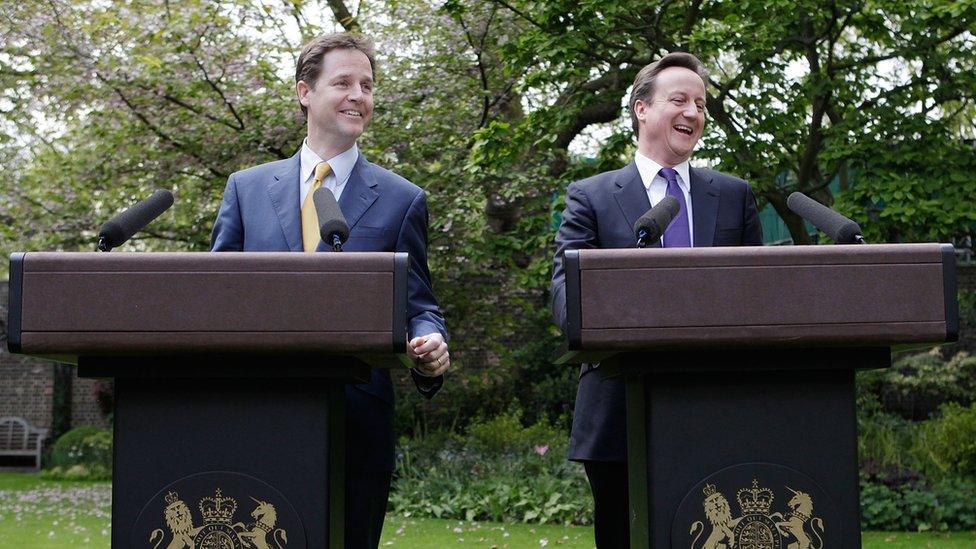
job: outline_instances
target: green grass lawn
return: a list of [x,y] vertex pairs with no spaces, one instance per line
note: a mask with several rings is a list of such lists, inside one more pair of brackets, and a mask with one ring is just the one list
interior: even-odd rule
[[13,548],[63,549],[78,547],[110,547],[110,521],[111,487],[110,483],[70,482],[55,482],[43,481],[33,475],[0,473],[0,548]]
[[[0,473],[0,548],[62,549],[91,547],[106,548],[110,545],[110,510],[111,488],[110,483],[64,482],[50,482],[25,474]],[[387,519],[380,547],[427,549],[453,547],[529,549],[542,547],[577,548],[593,548],[592,528],[586,527],[469,522],[453,520],[405,518],[390,515]],[[868,532],[864,534],[863,547],[871,549],[925,548],[942,549],[976,549],[976,533],[935,534]]]
[[592,549],[594,545],[592,527],[492,523],[437,519],[425,519],[405,518],[388,515],[385,523],[380,547],[419,548],[469,547],[486,548],[524,548],[555,547],[571,549]]

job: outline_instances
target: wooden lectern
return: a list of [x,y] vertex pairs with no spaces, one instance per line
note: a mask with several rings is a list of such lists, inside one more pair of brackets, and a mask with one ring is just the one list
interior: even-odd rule
[[559,362],[601,362],[602,375],[625,376],[632,548],[722,547],[781,549],[796,547],[858,548],[860,540],[854,372],[858,369],[888,367],[892,345],[935,343],[956,340],[958,333],[954,251],[950,244],[583,250],[566,252],[567,347]]
[[10,256],[9,350],[78,364],[79,376],[116,378],[112,526],[112,547],[165,547],[172,542],[200,547],[282,546],[289,548],[343,547],[344,462],[344,383],[369,380],[371,366],[390,367],[405,359],[408,258],[406,253],[18,253]]

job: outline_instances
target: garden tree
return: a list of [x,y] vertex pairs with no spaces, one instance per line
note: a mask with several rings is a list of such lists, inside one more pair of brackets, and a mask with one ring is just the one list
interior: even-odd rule
[[[484,59],[498,57],[516,80],[510,94],[527,108],[504,115],[486,109],[466,159],[463,190],[455,184],[439,190],[456,200],[444,218],[457,221],[470,211],[466,232],[446,231],[475,244],[451,270],[456,274],[491,273],[498,295],[525,298],[527,289],[542,293],[549,271],[553,197],[574,179],[624,164],[634,148],[624,105],[631,81],[640,68],[667,51],[694,50],[714,69],[708,84],[710,127],[698,156],[753,182],[763,203],[770,203],[785,220],[796,243],[810,242],[803,222],[786,208],[786,196],[798,189],[830,205],[839,197],[839,208],[861,221],[868,237],[877,241],[944,240],[971,231],[976,215],[971,198],[976,185],[967,175],[976,166],[972,148],[959,138],[972,128],[974,3],[944,2],[909,8],[898,2],[668,2],[653,6],[636,2],[491,1],[509,15],[507,19],[481,2],[451,0],[442,8],[466,36],[474,19],[486,33],[466,46],[448,42],[476,73],[483,74]],[[553,341],[539,332],[546,313],[515,318],[495,317],[495,334],[519,333],[520,348],[537,351],[515,358],[545,365],[545,350]],[[592,161],[569,155],[569,147],[600,125],[611,130],[608,138],[587,148]],[[425,54],[436,49],[440,35],[420,34]],[[454,128],[470,128],[471,113],[462,110]],[[449,82],[431,78],[456,97],[468,97]],[[486,85],[482,98],[486,105],[498,94]],[[827,185],[839,179],[841,192],[836,198]],[[539,382],[537,371],[520,379]],[[475,305],[491,304],[482,295]],[[427,91],[416,95],[429,103]],[[457,144],[471,144],[465,135]]]
[[551,226],[547,215],[522,216],[515,199],[524,203],[531,196],[539,211],[548,212],[557,183],[546,174],[546,164],[529,157],[504,174],[481,170],[471,159],[479,148],[478,132],[491,125],[517,125],[525,119],[519,72],[510,72],[501,60],[501,45],[516,38],[522,27],[509,11],[497,5],[474,3],[462,11],[441,10],[432,17],[430,4],[421,0],[391,3],[387,18],[363,18],[364,29],[381,42],[375,120],[366,137],[367,154],[425,188],[429,194],[431,267],[437,292],[446,313],[452,337],[453,377],[438,398],[426,404],[407,391],[400,401],[400,417],[417,425],[455,425],[477,415],[486,415],[509,408],[514,399],[528,409],[523,419],[531,423],[542,414],[557,416],[570,406],[574,393],[572,371],[547,365],[553,342],[539,281],[547,277],[548,265],[534,264],[536,272],[526,268],[548,246]]
[[12,153],[16,159],[2,194],[7,216],[17,221],[3,228],[5,240],[29,249],[91,249],[96,228],[118,210],[162,187],[172,189],[178,198],[174,209],[135,238],[150,240],[133,246],[155,249],[205,249],[224,183],[230,173],[244,166],[291,156],[303,136],[303,123],[292,99],[292,85],[280,67],[293,65],[300,34],[285,28],[291,20],[303,24],[306,35],[318,31],[288,3],[278,7],[256,6],[249,2],[214,3],[194,0],[177,4],[142,0],[122,3],[52,0],[41,8],[31,3],[4,2],[0,22],[4,39],[0,57],[0,77],[3,81],[5,149],[17,149],[10,142],[24,145]]
[[[80,0],[51,0],[42,11],[6,1],[0,19],[5,40],[0,59],[5,101],[0,145],[12,184],[0,193],[6,220],[2,234],[4,249],[92,249],[96,227],[115,212],[162,186],[177,193],[176,206],[135,238],[128,248],[151,250],[201,250],[207,248],[209,231],[225,180],[233,170],[294,154],[305,131],[294,102],[291,70],[301,44],[312,34],[343,29],[360,31],[371,16],[338,1],[257,6],[249,2],[132,2],[107,4]],[[508,75],[489,46],[496,40],[488,35],[505,22],[505,11],[494,7],[458,19],[444,13],[431,22],[431,7],[423,2],[402,2],[376,8],[394,14],[363,30],[379,38],[380,67],[376,119],[361,145],[369,157],[427,187],[432,192],[432,260],[445,307],[453,318],[469,318],[477,348],[499,347],[497,333],[512,323],[516,312],[508,308],[501,323],[498,304],[518,287],[496,292],[488,259],[499,252],[481,228],[509,225],[513,218],[500,194],[484,181],[467,185],[466,158],[476,130],[495,118],[520,120],[522,107],[512,89],[518,76]],[[511,399],[498,380],[513,381],[494,371],[490,379],[474,372],[455,386],[486,394],[485,386],[497,387],[496,409]],[[457,402],[442,403],[445,411],[467,402],[466,416],[474,413],[484,401],[462,390]],[[491,296],[485,301],[472,297],[482,292]],[[454,331],[464,342],[464,329]],[[464,288],[448,282],[464,280]]]
[[[294,20],[304,36],[318,31],[293,4],[267,8],[246,2],[215,4],[203,1],[111,3],[53,0],[42,5],[4,1],[0,10],[0,78],[3,94],[0,98],[0,154],[7,179],[0,194],[0,248],[8,252],[17,249],[93,249],[95,229],[118,210],[162,187],[175,191],[177,207],[134,239],[136,249],[204,250],[224,182],[230,173],[244,166],[290,156],[303,136],[303,124],[292,101],[291,82],[282,76],[281,66],[293,66],[299,32],[290,37],[284,22]],[[54,368],[54,436],[70,428],[72,370],[62,364]]]
[[[300,45],[314,33],[359,29],[378,40],[377,109],[361,144],[366,156],[428,189],[431,218],[430,261],[460,366],[440,397],[421,409],[440,425],[505,408],[514,396],[526,409],[525,420],[567,409],[574,393],[572,369],[547,364],[555,339],[545,305],[553,235],[563,189],[570,180],[623,165],[634,151],[625,99],[637,70],[667,51],[692,50],[710,66],[707,133],[696,156],[751,181],[761,199],[783,215],[796,242],[809,241],[801,221],[784,209],[787,194],[799,189],[857,218],[871,240],[941,240],[969,231],[976,218],[973,148],[961,138],[973,138],[976,2],[943,0],[911,6],[891,0],[859,2],[676,0],[663,3],[493,0],[351,2],[342,0],[254,3],[247,0],[208,2],[49,0],[40,6],[0,0],[0,156],[7,180],[0,190],[0,249],[91,249],[98,224],[159,186],[175,190],[177,205],[140,235],[130,247],[149,250],[205,250],[224,181],[236,169],[293,155],[304,134],[304,123],[295,107],[292,72]],[[838,178],[841,191],[835,198],[826,185]],[[419,403],[403,398],[405,413]]]
[[[976,2],[951,0],[913,4],[886,0],[829,2],[803,1],[722,2],[678,1],[659,3],[492,0],[526,22],[525,31],[502,49],[510,71],[524,74],[523,89],[549,98],[519,126],[489,128],[481,134],[483,144],[495,152],[477,159],[484,169],[505,169],[512,149],[535,150],[543,139],[555,154],[550,173],[560,177],[568,165],[558,157],[588,124],[613,123],[614,134],[599,151],[603,159],[611,152],[619,166],[628,144],[626,116],[622,107],[635,71],[666,51],[694,51],[712,68],[708,88],[709,124],[697,157],[716,161],[719,168],[749,179],[765,202],[769,202],[786,222],[796,243],[809,242],[803,223],[785,207],[786,196],[798,189],[830,205],[835,199],[827,185],[837,177],[845,189],[856,178],[858,191],[843,199],[843,210],[863,221],[869,235],[898,240],[946,238],[970,231],[976,215],[971,207],[940,209],[933,205],[974,194],[976,182],[963,176],[973,167],[972,148],[960,143],[958,128],[971,135],[974,86]],[[906,175],[908,151],[933,158],[941,176],[933,179],[933,170]],[[464,2],[448,3],[448,10],[464,12]],[[570,168],[568,179],[580,174]]]

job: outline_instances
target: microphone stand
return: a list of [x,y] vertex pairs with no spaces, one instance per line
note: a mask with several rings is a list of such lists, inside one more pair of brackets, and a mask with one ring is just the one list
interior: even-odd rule
[[111,249],[108,244],[106,240],[105,236],[100,236],[95,250],[102,252],[109,252]]
[[643,228],[640,228],[637,234],[637,241],[636,245],[638,249],[646,247],[646,238],[648,234],[647,230]]

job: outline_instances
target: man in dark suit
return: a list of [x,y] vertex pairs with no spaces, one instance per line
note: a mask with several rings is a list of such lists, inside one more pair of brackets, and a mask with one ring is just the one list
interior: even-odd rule
[[[445,322],[432,291],[427,262],[427,213],[425,191],[396,174],[368,162],[358,150],[357,141],[372,115],[374,50],[371,40],[342,32],[313,39],[301,52],[296,72],[296,92],[308,125],[307,136],[300,150],[291,158],[257,166],[230,175],[210,242],[214,251],[323,251],[328,249],[319,236],[319,226],[311,195],[320,185],[332,191],[351,229],[344,251],[408,252],[411,260],[408,296],[409,353],[418,365],[411,371],[419,391],[429,398],[441,387],[443,374],[450,366]],[[346,471],[345,536],[347,548],[373,548],[378,547],[394,464],[393,393],[389,372],[373,369],[370,383],[346,387]]]
[[[672,53],[643,68],[636,76],[629,104],[638,146],[634,161],[621,169],[600,174],[571,184],[566,193],[566,208],[556,238],[557,247],[551,288],[553,317],[558,325],[565,330],[566,311],[565,276],[562,255],[568,249],[635,247],[634,223],[645,211],[669,194],[677,199],[682,209],[667,229],[659,245],[667,247],[761,245],[761,230],[754,197],[746,181],[714,171],[689,166],[689,159],[704,129],[706,73],[698,58],[686,53]],[[570,460],[582,461],[594,496],[596,545],[601,549],[629,547],[629,519],[626,456],[625,393],[622,379],[602,377],[597,364],[584,364],[581,370],[570,445]],[[667,288],[654,289],[667,300]]]

